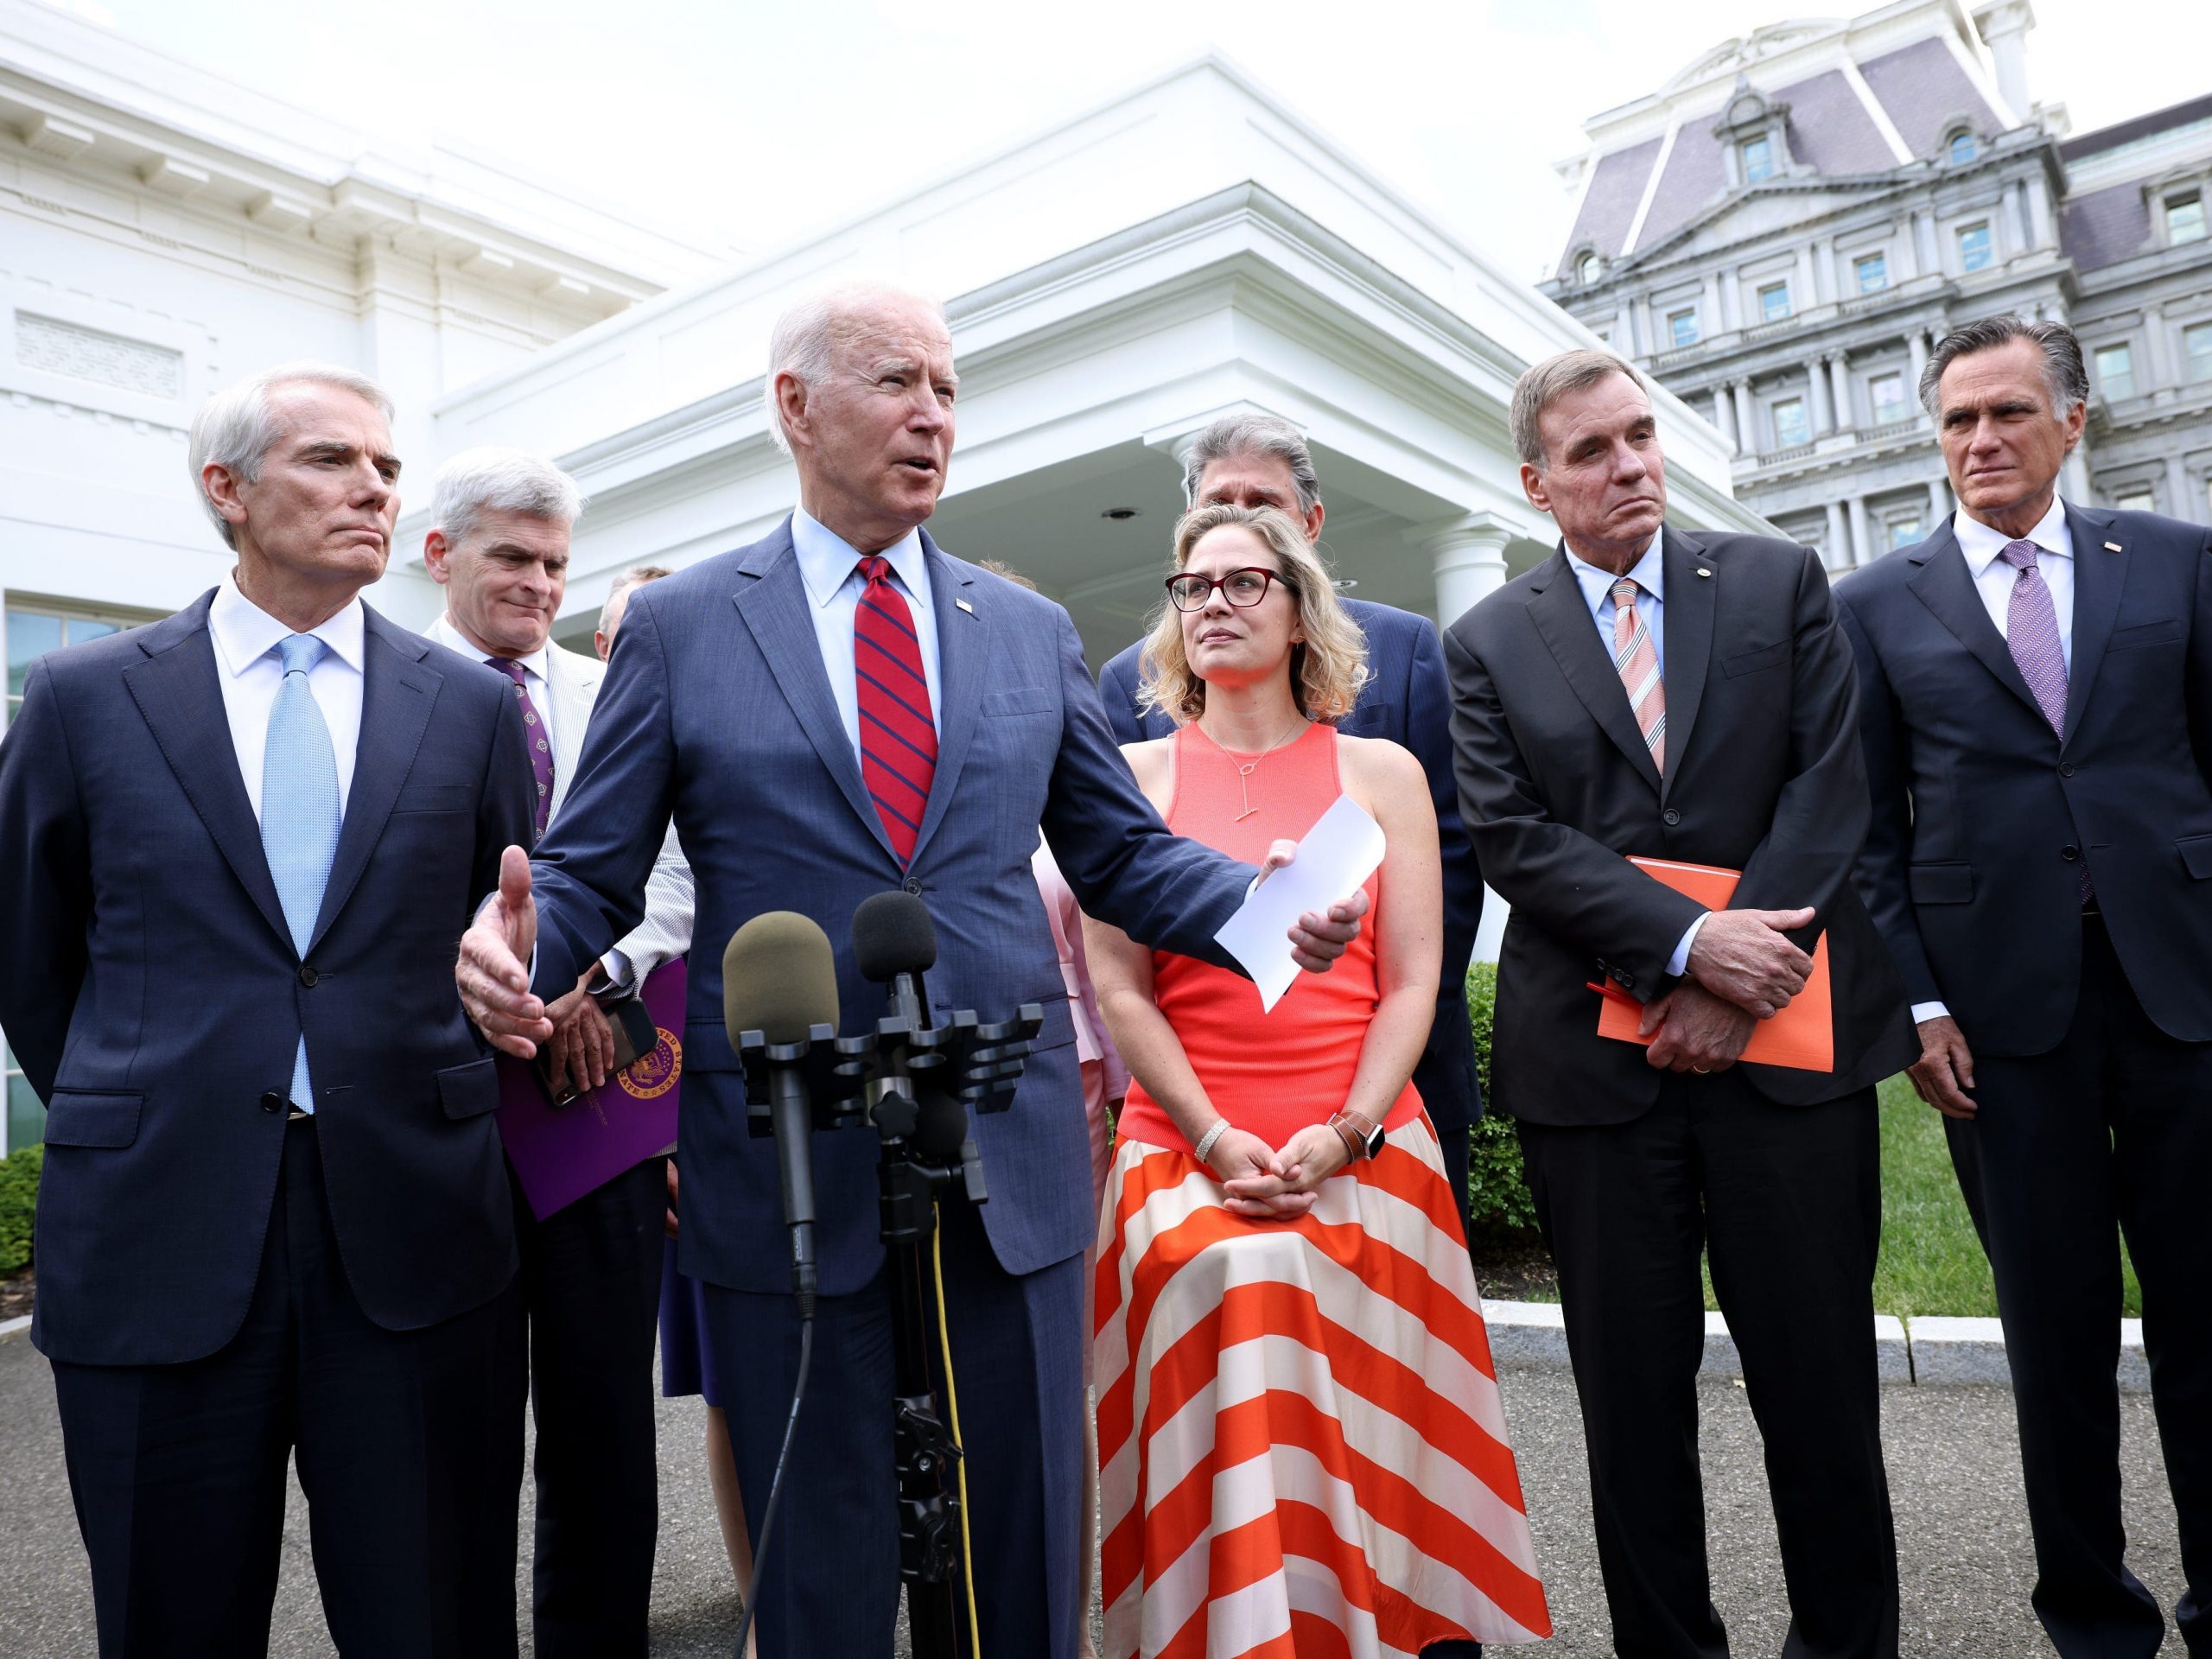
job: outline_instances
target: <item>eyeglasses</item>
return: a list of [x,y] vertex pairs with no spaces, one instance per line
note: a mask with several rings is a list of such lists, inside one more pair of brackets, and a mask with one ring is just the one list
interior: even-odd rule
[[1230,571],[1218,579],[1187,573],[1169,577],[1165,583],[1171,602],[1182,613],[1203,610],[1217,588],[1230,606],[1242,608],[1257,606],[1267,595],[1270,584],[1280,578],[1278,572],[1257,567],[1249,567]]

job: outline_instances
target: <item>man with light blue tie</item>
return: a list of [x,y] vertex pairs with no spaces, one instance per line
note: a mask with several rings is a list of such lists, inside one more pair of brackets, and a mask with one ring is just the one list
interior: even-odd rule
[[0,1021],[48,1113],[37,1230],[41,1283],[32,1337],[51,1363],[104,1656],[246,1655],[266,1650],[290,1458],[297,1460],[327,1619],[342,1655],[512,1655],[515,1491],[499,1480],[499,1356],[514,1339],[514,1243],[493,1068],[448,989],[449,954],[476,894],[532,817],[522,723],[506,680],[386,622],[358,597],[384,570],[398,500],[387,399],[350,371],[304,364],[274,370],[211,398],[191,433],[194,482],[238,563],[219,586],[173,618],[41,658],[0,753]]

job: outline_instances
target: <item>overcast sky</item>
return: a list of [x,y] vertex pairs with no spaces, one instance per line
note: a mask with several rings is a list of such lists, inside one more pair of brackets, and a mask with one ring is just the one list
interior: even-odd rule
[[[1569,205],[1550,163],[1583,148],[1583,119],[1646,93],[1708,48],[1796,13],[1770,0],[1119,0],[1075,8],[1026,0],[964,0],[934,6],[878,0],[381,0],[374,6],[304,7],[296,0],[111,0],[76,9],[110,17],[118,31],[370,130],[419,139],[434,131],[525,162],[531,170],[701,244],[766,251],[1103,100],[1211,46],[1223,50],[1356,155],[1521,276],[1533,278],[1555,257]],[[2068,105],[2077,132],[2212,91],[2212,6],[2202,0],[2039,0],[2029,61],[2034,97]]]

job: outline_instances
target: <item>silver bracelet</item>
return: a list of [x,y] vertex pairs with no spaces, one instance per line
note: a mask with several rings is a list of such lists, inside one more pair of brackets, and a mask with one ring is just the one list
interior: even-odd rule
[[1220,1137],[1230,1126],[1225,1117],[1217,1117],[1214,1124],[1198,1142],[1195,1147],[1195,1155],[1201,1163],[1205,1162],[1211,1149]]

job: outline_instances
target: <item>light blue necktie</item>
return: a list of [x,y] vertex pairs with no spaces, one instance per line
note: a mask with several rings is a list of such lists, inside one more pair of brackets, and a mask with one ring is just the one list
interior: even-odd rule
[[[264,763],[260,825],[264,854],[296,951],[304,956],[310,940],[334,858],[341,820],[333,741],[310,687],[308,672],[327,649],[323,641],[311,635],[293,634],[278,642],[284,677],[270,714]],[[315,1110],[303,1033],[296,1057],[290,1088],[291,1103],[302,1111]]]

